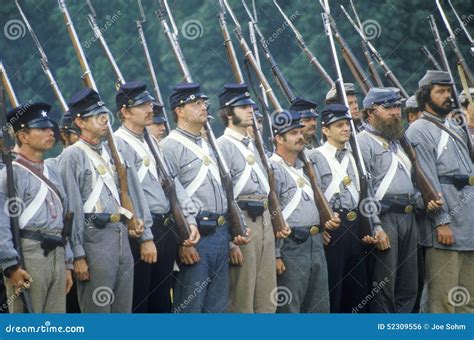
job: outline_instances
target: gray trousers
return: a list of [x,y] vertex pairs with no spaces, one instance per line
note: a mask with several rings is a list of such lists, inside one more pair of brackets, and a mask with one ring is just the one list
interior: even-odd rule
[[[414,214],[405,214],[385,213],[380,216],[383,229],[389,238],[391,247],[388,250],[382,251],[375,249],[373,253],[373,267],[372,286],[379,288],[373,296],[370,307],[370,312],[377,313],[411,313],[416,301],[418,283],[417,256],[417,235],[415,218]],[[369,282],[369,290],[371,286],[371,282]]]
[[[44,256],[44,251],[41,247],[39,241],[27,239],[21,239],[22,250],[25,264],[25,269],[33,279],[29,290],[31,297],[34,313],[66,313],[66,278],[65,255],[64,248],[58,247],[53,251],[49,252],[47,257]],[[20,297],[15,295],[14,287],[9,283],[9,279],[5,278],[7,297],[7,303],[11,313],[20,313],[24,312],[24,307]]]
[[281,251],[281,258],[285,265],[286,269],[282,275],[277,277],[278,291],[278,296],[273,296],[274,301],[277,305],[277,313],[329,313],[329,296],[327,264],[323,245],[322,234],[320,233],[310,237],[304,242],[299,244],[290,239],[285,239]]
[[127,228],[121,223],[109,224],[103,229],[99,229],[94,227],[86,227],[84,231],[84,247],[89,268],[90,281],[77,281],[77,289],[80,308],[83,313],[131,313],[132,306],[133,286],[133,267],[134,263],[129,244]]
[[241,266],[230,266],[230,301],[229,312],[238,313],[275,313],[276,307],[271,300],[272,291],[276,288],[275,240],[273,229],[268,210],[266,210],[263,215],[257,218],[255,222],[247,215],[245,211],[243,212],[246,217],[246,222],[251,231],[251,241],[248,245],[239,246],[245,260]]
[[426,261],[428,304],[430,313],[474,313],[474,251],[453,251],[429,247],[426,252]]

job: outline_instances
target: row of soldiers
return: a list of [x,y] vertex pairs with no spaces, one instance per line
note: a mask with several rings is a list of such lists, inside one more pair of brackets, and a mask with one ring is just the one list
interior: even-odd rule
[[[315,136],[318,115],[315,102],[297,97],[287,111],[272,116],[274,153],[270,155],[281,212],[287,227],[275,234],[268,206],[269,182],[253,137],[253,115],[263,120],[245,84],[226,84],[219,96],[219,116],[226,127],[217,144],[233,178],[235,198],[247,225],[246,235],[232,238],[229,230],[228,207],[216,156],[203,131],[209,117],[207,98],[197,83],[176,84],[168,101],[177,127],[164,138],[162,107],[139,80],[122,84],[116,96],[116,116],[122,124],[114,133],[117,149],[127,168],[128,190],[140,228],[128,232],[125,221],[130,212],[121,206],[116,167],[106,140],[111,113],[95,90],[85,87],[69,99],[69,112],[63,118],[60,128],[49,116],[50,104],[30,103],[12,109],[7,117],[15,136],[14,184],[19,207],[20,244],[14,246],[10,224],[11,209],[0,210],[0,263],[4,275],[10,312],[22,312],[24,306],[18,296],[25,288],[30,292],[34,313],[61,313],[66,311],[66,295],[74,285],[78,306],[68,302],[68,310],[89,313],[171,312],[178,313],[239,313],[412,312],[419,309],[430,312],[474,312],[474,288],[474,166],[468,152],[466,135],[450,116],[452,96],[449,74],[430,70],[419,82],[415,105],[422,112],[418,120],[411,123],[406,133],[416,150],[419,161],[440,195],[425,206],[416,185],[411,162],[398,142],[404,133],[399,92],[392,88],[372,88],[364,98],[361,113],[353,84],[344,84],[350,108],[338,103],[336,89],[332,87],[320,116],[323,144]],[[189,239],[178,242],[169,199],[162,187],[162,179],[150,146],[144,139],[144,132],[154,126],[153,149],[161,154],[175,183],[178,200],[190,228]],[[351,119],[355,125],[364,163],[373,180],[375,209],[360,209],[360,179],[353,153],[350,147]],[[322,225],[312,186],[299,157],[303,151],[312,162],[320,187],[335,215]],[[373,234],[361,235],[361,216],[369,213],[376,223]],[[74,213],[71,238],[62,236],[63,218],[68,210]],[[0,173],[0,205],[8,206],[6,169]],[[43,159],[61,135],[65,148],[57,158]],[[464,304],[452,302],[452,290],[461,287],[469,294]],[[19,266],[19,248],[26,266]]]

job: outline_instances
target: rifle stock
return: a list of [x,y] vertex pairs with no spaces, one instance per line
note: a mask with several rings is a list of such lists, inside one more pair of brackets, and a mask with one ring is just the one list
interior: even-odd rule
[[[10,220],[10,227],[12,235],[12,241],[18,256],[18,263],[21,268],[26,269],[21,245],[19,221],[19,216],[12,211],[15,204],[17,209],[20,209],[18,199],[15,188],[13,166],[10,152],[14,145],[10,135],[8,129],[4,129],[3,136],[2,160],[6,169],[7,197],[6,206]],[[7,127],[7,114],[5,94],[5,89],[4,85],[0,85],[0,124],[2,128]],[[33,306],[30,293],[28,289],[24,289],[20,291],[25,313],[34,313]],[[13,88],[9,87],[9,91],[14,94]]]

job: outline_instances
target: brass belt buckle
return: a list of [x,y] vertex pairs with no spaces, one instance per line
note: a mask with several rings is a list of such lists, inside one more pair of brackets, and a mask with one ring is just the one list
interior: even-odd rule
[[354,211],[350,211],[349,213],[348,211],[346,218],[347,216],[347,220],[351,222],[355,220],[357,217],[357,213]]
[[413,205],[407,205],[404,210],[406,214],[408,214],[412,212],[413,210]]
[[120,222],[121,216],[121,215],[117,213],[115,214],[111,214],[110,217],[110,222],[112,223],[116,223]]
[[219,226],[222,226],[225,222],[225,217],[222,215],[220,215],[217,221]]
[[470,186],[474,186],[474,176],[470,176],[468,180],[468,182]]
[[312,226],[310,229],[310,234],[313,236],[319,233],[320,230],[318,226]]

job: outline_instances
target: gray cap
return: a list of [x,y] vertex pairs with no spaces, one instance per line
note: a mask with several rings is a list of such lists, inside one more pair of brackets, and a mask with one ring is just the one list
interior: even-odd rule
[[[328,101],[333,101],[338,99],[337,96],[336,85],[334,84],[329,91],[326,96],[325,100]],[[355,87],[353,83],[344,83],[344,89],[346,93],[346,95],[356,94]]]
[[[460,94],[459,96],[459,100],[461,104],[468,102],[466,101],[470,101],[469,100],[468,96],[467,96],[465,91],[463,90]],[[472,87],[470,88],[469,89],[469,93],[472,99],[474,96],[474,88]]]
[[415,109],[418,108],[418,105],[415,94],[406,100],[405,104],[405,108],[411,108]]
[[420,80],[418,84],[419,86],[420,87],[432,84],[448,85],[452,84],[451,79],[448,72],[435,70],[428,70],[421,80]]
[[379,88],[375,87],[370,89],[363,101],[363,108],[365,109],[375,104],[378,105],[384,105],[388,106],[401,105],[399,93],[392,88]]

